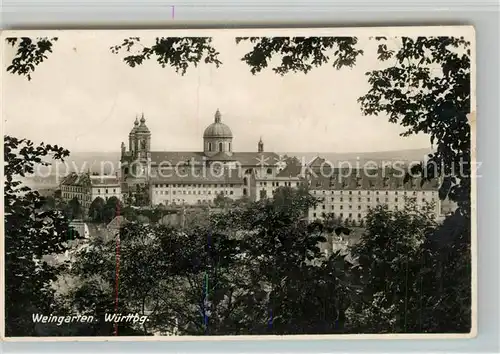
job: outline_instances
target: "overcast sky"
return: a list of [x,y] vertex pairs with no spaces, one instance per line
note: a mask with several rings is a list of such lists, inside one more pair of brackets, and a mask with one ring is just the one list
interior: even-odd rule
[[[219,69],[202,63],[198,68],[190,68],[185,76],[178,75],[172,68],[162,68],[153,60],[135,68],[128,67],[119,56],[111,53],[108,47],[120,43],[123,38],[109,31],[93,34],[61,35],[48,59],[37,68],[30,81],[13,74],[3,75],[3,114],[6,134],[61,145],[71,151],[119,151],[121,142],[128,144],[128,135],[137,114],[145,113],[146,122],[152,133],[152,150],[202,151],[202,134],[206,126],[213,122],[215,110],[219,107],[223,121],[233,130],[233,151],[256,151],[258,139],[262,136],[266,151],[289,152],[348,152],[381,151],[431,147],[428,136],[405,138],[397,136],[403,130],[397,125],[389,123],[386,117],[362,116],[357,99],[368,91],[365,72],[379,67],[375,55],[376,49],[367,38],[359,38],[365,52],[353,69],[346,68],[338,71],[330,66],[314,69],[308,74],[291,74],[281,77],[268,70],[256,75],[251,74],[247,65],[239,59],[251,48],[248,44],[236,44],[231,36],[214,37],[213,44],[219,52],[223,64]],[[14,49],[6,48],[5,63],[13,58]]]

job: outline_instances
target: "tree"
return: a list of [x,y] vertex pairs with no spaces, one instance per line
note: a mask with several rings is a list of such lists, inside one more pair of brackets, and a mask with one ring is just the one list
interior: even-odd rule
[[[136,312],[149,315],[149,321],[142,326],[134,325],[117,329],[119,335],[130,332],[143,334],[176,332],[182,335],[222,335],[280,333],[323,333],[340,332],[342,328],[343,314],[348,306],[350,289],[344,284],[350,280],[350,266],[338,254],[327,260],[314,263],[321,255],[317,243],[323,239],[323,231],[315,225],[308,225],[303,216],[309,204],[316,201],[307,193],[295,191],[284,187],[274,198],[256,203],[247,203],[211,216],[202,223],[194,219],[183,227],[167,227],[160,225],[127,224],[120,231],[119,312]],[[76,311],[100,318],[114,309],[116,257],[115,242],[94,240],[89,247],[79,252],[70,273],[79,279],[66,297],[67,311]],[[111,327],[91,325],[74,330],[81,335],[95,334],[110,335],[115,330]]]
[[68,206],[68,215],[70,219],[78,219],[82,218],[83,214],[82,206],[81,205],[79,201],[75,196],[74,198],[69,201]]
[[134,202],[136,206],[148,206],[150,202],[149,197],[149,190],[147,185],[142,186],[138,184],[136,186],[136,190],[134,194]]
[[[436,153],[430,154],[428,161],[413,167],[411,175],[420,174],[422,181],[438,178],[442,181],[439,192],[440,199],[448,198],[458,204],[458,212],[446,222],[447,227],[440,232],[440,241],[430,242],[428,251],[432,256],[437,272],[432,279],[436,277],[433,301],[442,307],[433,313],[433,326],[429,326],[429,331],[471,331],[471,257],[470,253],[471,225],[470,211],[471,191],[471,142],[470,127],[467,117],[471,110],[470,79],[471,66],[470,59],[470,43],[463,38],[438,37],[421,37],[414,39],[402,37],[399,48],[389,48],[384,38],[380,38],[379,53],[379,60],[395,59],[395,64],[385,69],[367,73],[371,88],[369,92],[359,100],[364,113],[374,115],[385,113],[389,115],[389,120],[408,128],[403,136],[421,133],[429,134],[431,142],[436,146]],[[458,289],[462,289],[461,296],[452,296]]]
[[385,206],[378,206],[370,210],[366,219],[366,231],[362,236],[360,242],[352,247],[352,255],[357,261],[363,280],[362,298],[349,309],[348,320],[349,329],[358,333],[396,333],[427,332],[429,328],[424,328],[421,315],[424,307],[432,304],[427,303],[430,289],[425,289],[421,287],[426,266],[422,261],[423,257],[423,245],[430,234],[435,231],[437,224],[429,215],[429,210],[422,211],[413,201],[406,205],[404,210],[390,210]]
[[219,208],[223,208],[227,207],[233,203],[233,201],[231,198],[225,197],[224,193],[222,192],[218,194],[217,195],[215,199],[214,197],[214,203],[215,207]]
[[[160,285],[167,271],[166,265],[169,259],[163,256],[158,238],[162,233],[153,231],[150,227],[134,224],[126,224],[120,231],[120,253],[119,282],[116,281],[115,273],[117,269],[116,262],[116,245],[115,240],[105,241],[96,239],[86,248],[81,250],[76,256],[76,260],[68,274],[76,278],[78,285],[74,288],[70,289],[64,297],[68,311],[76,311],[100,319],[97,323],[88,324],[81,334],[93,333],[97,335],[110,336],[115,332],[114,323],[105,323],[104,317],[113,313],[123,314],[130,313],[144,316],[151,313],[151,309],[163,288]],[[118,328],[118,335],[131,335],[135,334],[146,335],[150,334],[150,327],[148,322],[142,323],[121,323]],[[118,291],[118,304],[116,300],[116,291]],[[119,308],[114,311],[116,304]]]
[[[213,334],[229,330],[221,324],[229,314],[227,299],[230,289],[226,288],[227,272],[232,272],[232,279],[238,279],[238,271],[231,266],[237,248],[234,241],[230,241],[226,235],[213,232],[213,240],[207,243],[209,229],[192,224],[186,229],[167,227],[160,225],[146,225],[130,223],[120,229],[120,259],[119,282],[115,280],[116,263],[115,258],[116,252],[114,240],[107,242],[96,240],[89,247],[79,253],[70,273],[78,279],[78,286],[70,290],[66,297],[66,305],[69,310],[81,312],[101,319],[114,308],[115,290],[118,283],[119,303],[117,313],[136,313],[149,316],[149,320],[142,324],[132,324],[118,329],[118,335],[127,335],[130,331],[144,335],[159,332],[164,334],[178,331],[182,334],[205,334],[208,328],[204,323],[204,315],[210,316],[209,334]],[[102,326],[98,324],[91,324],[82,333],[98,333],[98,335],[111,335],[114,330],[113,326]],[[202,293],[205,287],[209,287],[206,294]],[[205,281],[206,277],[210,282],[210,286]],[[206,296],[210,296],[209,305]]]
[[31,75],[34,71],[37,65],[43,62],[47,57],[47,53],[52,52],[52,47],[57,38],[48,38],[46,37],[33,39],[28,37],[24,37],[20,38],[6,38],[7,43],[13,46],[17,46],[17,52],[11,63],[7,68],[7,72],[24,76],[29,80],[31,80]]
[[60,189],[57,189],[54,193],[54,198],[58,200],[62,198],[62,193]]
[[[326,240],[321,224],[308,224],[305,213],[317,202],[305,189],[279,188],[275,192],[273,198],[265,199],[242,208],[234,209],[224,214],[218,215],[217,224],[222,229],[224,224],[241,242],[242,254],[241,259],[246,281],[240,285],[245,290],[240,300],[248,305],[240,309],[246,321],[237,323],[242,326],[247,326],[246,333],[255,334],[329,333],[340,330],[339,319],[343,318],[343,312],[346,306],[337,296],[342,292],[339,278],[343,277],[348,266],[343,257],[339,257],[336,267],[316,263],[322,256],[318,245]],[[329,294],[329,302],[325,301],[314,294]],[[317,278],[323,280],[316,283]]]
[[68,221],[60,211],[55,209],[43,210],[44,202],[39,193],[21,184],[17,179],[33,172],[36,164],[48,165],[44,158],[49,157],[60,160],[69,155],[69,151],[57,146],[42,144],[36,146],[29,140],[4,136],[4,169],[5,173],[4,190],[5,240],[5,292],[6,336],[32,336],[38,334],[32,319],[32,315],[37,313],[48,314],[53,312],[54,308],[52,283],[56,278],[60,270],[59,265],[49,264],[44,260],[44,256],[62,253],[67,249],[67,234],[70,229]]
[[102,214],[104,223],[108,223],[112,220],[117,216],[122,214],[123,206],[121,202],[118,198],[113,196],[108,199],[105,204],[103,208]]
[[104,218],[104,214],[105,202],[101,197],[96,197],[92,202],[89,208],[89,212],[88,215],[93,221],[98,222],[103,222]]
[[[218,57],[219,53],[211,46],[211,37],[160,37],[155,39],[155,44],[148,46],[143,44],[138,37],[124,38],[123,43],[111,47],[110,50],[116,54],[127,53],[123,60],[129,66],[134,67],[141,64],[145,61],[154,58],[163,67],[170,66],[183,76],[186,72],[187,68],[191,65],[197,66],[201,62],[208,64],[213,64],[218,67],[222,64]],[[48,53],[51,53],[54,45],[58,38],[56,37],[50,38],[46,37],[28,38],[29,37],[13,38],[7,38],[7,42],[12,46],[18,48],[11,64],[7,68],[7,72],[24,76],[29,80],[38,65],[48,58]]]
[[51,196],[48,196],[43,198],[44,202],[44,204],[43,208],[46,210],[54,209],[56,206],[56,202],[55,198]]

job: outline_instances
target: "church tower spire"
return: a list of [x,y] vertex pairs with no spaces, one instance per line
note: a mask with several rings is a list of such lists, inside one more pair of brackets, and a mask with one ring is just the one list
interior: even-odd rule
[[261,153],[264,151],[264,144],[262,140],[262,137],[260,137],[260,139],[258,143],[258,152]]

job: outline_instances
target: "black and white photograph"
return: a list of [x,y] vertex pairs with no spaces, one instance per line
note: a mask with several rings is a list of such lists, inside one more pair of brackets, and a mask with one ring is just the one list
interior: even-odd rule
[[287,337],[300,339],[371,338],[456,337],[470,338],[476,336],[476,183],[482,172],[475,158],[475,34],[472,26],[366,28],[4,31],[2,35],[2,131],[4,140],[2,262],[2,336],[6,339],[48,338],[141,339],[170,340],[246,338],[267,339]]

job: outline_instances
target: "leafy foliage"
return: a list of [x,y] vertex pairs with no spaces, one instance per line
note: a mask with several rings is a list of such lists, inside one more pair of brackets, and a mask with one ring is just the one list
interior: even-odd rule
[[213,202],[215,207],[220,208],[228,207],[229,206],[233,204],[233,200],[231,198],[227,197],[226,198],[222,191],[215,197]]
[[108,199],[103,207],[102,212],[102,216],[104,223],[108,223],[116,217],[116,216],[121,215],[121,210],[123,210],[123,206],[121,202],[117,197],[113,196]]
[[355,63],[358,56],[363,54],[362,49],[356,49],[357,37],[238,37],[235,42],[249,41],[254,45],[253,49],[241,59],[249,66],[253,75],[267,68],[272,57],[277,54],[281,56],[281,64],[271,70],[278,74],[283,75],[289,72],[299,72],[308,73],[312,68],[320,66],[329,62],[330,58],[333,56],[333,66],[338,69],[345,66],[352,67]]
[[44,208],[45,201],[38,192],[22,185],[21,178],[34,172],[36,164],[49,164],[43,158],[48,157],[61,160],[70,153],[61,147],[43,144],[36,146],[29,140],[16,138],[9,136],[4,136],[4,163],[5,179],[4,184],[5,240],[5,271],[6,336],[22,336],[37,335],[31,314],[42,313],[51,313],[54,308],[52,283],[56,278],[61,267],[47,263],[43,257],[50,255],[62,253],[67,249],[68,235],[70,229],[68,221],[59,210]]
[[[129,312],[149,315],[149,321],[141,328],[136,325],[128,329],[146,334],[156,333],[205,334],[312,333],[326,333],[340,328],[339,319],[348,302],[335,301],[335,293],[347,299],[349,290],[338,278],[344,279],[348,264],[337,258],[317,264],[312,262],[320,253],[316,243],[324,237],[315,229],[311,229],[302,217],[308,205],[315,202],[308,194],[300,193],[288,188],[281,191],[274,198],[257,203],[247,203],[211,216],[209,224],[192,222],[184,227],[168,227],[161,225],[126,224],[120,232],[119,313]],[[113,240],[108,242],[96,241],[80,252],[71,270],[71,274],[79,279],[79,286],[68,295],[66,303],[83,313],[99,317],[107,306],[109,310],[115,287],[115,260],[116,244]],[[302,293],[306,287],[311,295]],[[113,328],[106,328],[108,334]],[[94,331],[92,326],[86,330]]]
[[406,205],[404,210],[390,210],[385,206],[378,206],[370,211],[366,220],[366,230],[359,243],[354,246],[351,251],[352,255],[357,261],[362,278],[363,288],[361,301],[353,305],[348,316],[350,328],[360,333],[378,333],[425,332],[429,329],[423,327],[422,316],[423,306],[429,305],[425,300],[428,295],[429,287],[422,293],[423,277],[426,265],[422,262],[424,253],[424,244],[428,236],[434,232],[437,227],[437,222],[431,217],[434,206],[428,206],[423,210],[413,201],[409,201]]
[[106,202],[100,197],[96,197],[92,202],[89,208],[89,211],[88,216],[95,222],[103,222],[104,220],[104,210]]
[[430,135],[431,143],[436,144],[436,153],[430,155],[428,162],[420,167],[424,180],[442,177],[443,181],[440,193],[441,199],[449,198],[458,203],[461,213],[470,216],[471,161],[470,152],[471,135],[467,116],[470,112],[470,43],[461,38],[443,37],[419,37],[415,39],[403,37],[399,48],[388,49],[385,40],[381,39],[384,43],[379,45],[380,60],[394,59],[395,63],[387,68],[368,72],[368,81],[371,85],[370,91],[359,100],[362,110],[365,114],[376,115],[383,113],[389,115],[389,121],[408,128],[403,136],[424,133]]
[[83,210],[79,200],[75,197],[69,201],[68,206],[68,210],[69,218],[72,219],[81,219],[83,216]]
[[7,43],[13,46],[17,45],[17,52],[11,63],[7,68],[7,72],[24,76],[29,80],[31,80],[31,76],[37,65],[43,62],[48,58],[47,54],[52,52],[53,43],[58,40],[56,37],[52,38],[37,38],[33,39],[28,37],[23,37],[19,38],[6,38]]
[[218,58],[219,53],[212,47],[211,43],[212,39],[208,37],[166,37],[156,38],[154,45],[150,46],[143,45],[138,37],[131,37],[124,40],[122,44],[111,47],[111,51],[116,54],[123,52],[132,54],[126,56],[123,60],[129,67],[134,67],[141,64],[146,60],[153,58],[164,68],[167,66],[173,67],[179,74],[184,75],[190,65],[196,66],[201,62],[208,64],[215,64],[217,68],[222,63]]

